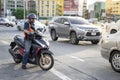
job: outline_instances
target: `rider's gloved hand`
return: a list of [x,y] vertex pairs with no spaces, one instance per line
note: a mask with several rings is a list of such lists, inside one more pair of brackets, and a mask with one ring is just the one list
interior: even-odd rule
[[29,32],[29,35],[33,35],[35,33],[33,32]]

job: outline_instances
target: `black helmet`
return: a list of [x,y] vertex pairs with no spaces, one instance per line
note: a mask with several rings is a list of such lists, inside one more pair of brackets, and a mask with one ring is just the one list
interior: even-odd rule
[[34,13],[30,13],[28,16],[28,20],[29,19],[33,18],[36,19],[36,15]]

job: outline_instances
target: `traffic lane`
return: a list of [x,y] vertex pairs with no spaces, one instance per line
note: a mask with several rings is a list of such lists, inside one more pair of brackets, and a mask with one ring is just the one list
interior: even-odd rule
[[[44,77],[41,79],[45,80],[49,78],[50,77],[52,78],[49,80],[57,80],[61,79],[66,80],[67,77],[67,80],[80,80],[78,79],[85,80],[83,79],[88,80],[95,80],[95,79],[85,74],[79,72],[73,69],[72,69],[68,66],[65,67],[62,63],[60,67],[60,63],[59,65],[55,63],[55,66],[54,67],[58,70],[54,70],[50,71],[53,75],[49,76],[50,75],[49,74],[45,74],[48,75],[48,77]],[[0,62],[1,66],[0,65],[1,69],[0,71],[1,73],[1,79],[2,79],[6,80],[10,78],[11,79],[19,79],[17,80],[22,79],[26,79],[27,80],[28,79],[29,80],[29,77],[32,78],[30,76],[32,75],[29,75],[30,73],[27,74],[27,72],[25,76],[29,76],[28,77],[24,77],[23,74],[21,77],[21,74],[20,77],[16,75],[19,75],[19,74],[16,74],[16,71],[18,72],[22,71],[21,70],[21,64],[18,65],[14,64],[14,62],[11,56],[7,54],[9,54],[9,52],[4,52],[8,55],[6,55],[2,53],[0,53],[4,55],[2,55],[3,59],[2,58]],[[9,46],[8,45],[4,43],[0,43],[3,44],[5,48]],[[28,70],[33,71],[31,70],[30,69],[30,68],[34,68],[30,66],[32,65],[28,66]],[[10,74],[11,70],[13,71],[13,74]],[[8,72],[7,73],[9,74],[6,74],[6,69]],[[40,74],[35,73],[33,74],[37,74],[35,76]],[[8,66],[7,69],[4,67]],[[13,66],[17,66],[17,67],[17,71],[16,69],[16,67]],[[3,47],[0,48],[3,50]],[[36,69],[37,69],[36,65],[35,68]],[[62,74],[61,72],[62,70]],[[56,66],[57,65],[59,66]],[[62,66],[64,67],[61,67]],[[39,69],[40,71],[40,68]],[[3,75],[5,76],[2,76]],[[7,76],[9,77],[6,77]],[[13,77],[10,77],[11,76]],[[65,77],[62,77],[63,76]],[[56,79],[57,78],[59,79]],[[22,74],[21,72],[20,75],[21,73]]]
[[[57,41],[55,42],[50,40],[52,39],[49,39],[49,40],[51,45],[50,48],[55,54],[55,56],[57,56],[60,58],[57,58],[57,61],[63,63],[60,65],[65,65],[77,70],[84,73],[94,77],[96,78],[96,77],[103,80],[108,80],[109,76],[110,78],[109,80],[115,79],[113,80],[117,80],[120,78],[116,75],[118,74],[119,76],[119,74],[113,71],[110,66],[109,63],[105,62],[107,61],[101,61],[105,59],[101,58],[99,51],[100,50],[100,46],[98,45],[92,45],[91,43],[87,42],[80,42],[79,45],[73,45],[69,44],[69,40],[60,39]],[[61,71],[64,73],[66,72],[66,68],[64,71],[64,68],[62,68],[61,67],[59,71]],[[88,63],[91,63],[87,65],[86,62],[88,58]],[[89,60],[94,59],[92,60],[97,62],[96,63]],[[108,75],[107,79],[105,75],[108,74],[107,77]],[[60,67],[56,67],[58,70],[59,68]],[[65,57],[66,55],[70,55],[66,57]],[[112,77],[111,79],[111,75],[113,75]],[[101,76],[102,74],[104,75],[102,76]],[[18,33],[20,32],[15,32]],[[13,34],[15,33],[10,33]],[[96,59],[94,58],[97,57]],[[63,69],[63,71],[61,70],[62,69]],[[100,56],[100,60],[99,58]],[[105,68],[107,67],[107,69]],[[102,73],[106,73],[104,74]],[[73,75],[72,77],[74,77]],[[99,60],[96,60],[97,59]],[[103,63],[104,62],[106,63]],[[106,65],[107,63],[107,66]],[[96,66],[97,65],[99,66]],[[103,77],[105,78],[102,78]]]
[[[53,41],[50,39],[49,38],[50,45],[50,49],[56,56],[59,55],[57,56],[68,54],[68,55],[76,53],[81,53],[81,55],[85,55],[87,58],[87,56],[89,53],[89,51],[94,51],[91,53],[90,53],[89,57],[90,55],[93,56],[102,56],[96,52],[100,51],[100,45],[99,44],[97,45],[90,44],[92,43],[88,41],[80,41],[78,45],[74,45],[70,44],[68,39],[60,39],[57,41]],[[87,53],[83,53],[82,51],[88,51]]]
[[7,59],[11,57],[9,53],[8,52],[9,47],[10,49],[9,45],[0,44],[0,60]]
[[34,80],[32,79],[37,80],[41,79],[44,80],[97,80],[93,77],[83,73],[71,68],[72,67],[67,66],[56,61],[54,66],[51,70],[47,71],[44,71],[42,70],[38,67],[34,65],[29,64],[27,65],[28,69],[24,70],[20,68],[22,67],[20,65],[22,64],[16,64],[12,62],[11,63],[7,63],[0,65],[0,79],[7,80]]
[[[119,80],[120,78],[120,74],[114,71],[113,70],[108,62],[102,58],[87,59],[81,58],[85,61],[81,61],[79,60],[74,58],[74,59],[69,57],[69,56],[65,57],[61,57],[60,59],[60,57],[56,60],[58,60],[62,63],[64,64],[62,65],[66,65],[80,72],[93,77],[97,79],[98,80]],[[78,58],[80,58],[79,56]]]
[[0,80],[33,80],[33,79],[37,80],[39,79],[46,80],[50,79],[48,80],[62,80],[57,76],[52,73],[54,72],[46,71],[41,70],[41,68],[35,65],[28,64],[27,67],[29,69],[25,70],[21,69],[21,65],[23,64],[15,64],[15,63],[12,57],[8,51],[9,48],[7,44],[3,43],[0,41]]
[[28,64],[27,67],[28,65],[28,69],[25,70],[21,69],[21,64],[16,64],[12,62],[10,63],[0,65],[0,79],[3,80],[34,80],[32,79],[36,80],[40,80],[38,79],[42,80],[40,79],[45,80],[62,80],[60,78],[56,76],[52,73],[49,71],[44,71],[42,70],[38,67],[37,66]]
[[4,40],[11,39],[12,40],[13,39],[15,35],[19,35],[23,36],[24,35],[22,31],[19,31],[15,28],[17,27],[0,27],[0,40]]
[[69,40],[64,39],[60,39],[57,41],[51,41],[50,39],[51,46],[50,48],[53,53],[57,56],[57,60],[65,65],[70,66],[70,67],[75,69],[79,71],[94,77],[95,78],[99,80],[119,80],[120,78],[120,74],[114,71],[111,67],[110,63],[101,56],[100,49],[100,45],[98,44],[99,45],[94,45],[89,42],[83,41],[79,41],[81,42],[77,45],[73,45],[69,43]]
[[[2,49],[4,49],[3,47],[4,45],[5,49],[6,50],[8,46],[8,45],[4,43],[6,42],[0,44],[3,45],[1,48],[1,52],[0,53],[4,55],[1,55],[3,58],[4,59],[0,58],[0,79],[6,80],[10,79],[12,80],[16,79],[20,80],[22,79],[29,80],[35,78],[36,80],[42,78],[42,80],[49,80],[47,79],[54,80],[77,80],[81,79],[82,80],[96,80],[91,77],[85,74],[79,72],[75,70],[70,68],[69,66],[64,66],[63,64],[59,64],[58,66],[58,61],[55,61],[55,65],[54,65],[53,69],[52,69],[48,72],[46,73],[48,74],[44,74],[40,71],[43,71],[38,67],[34,65],[30,65],[28,64],[27,66],[28,68],[26,72],[24,72],[21,68],[21,64],[15,64],[11,56],[7,54],[9,54],[10,53],[6,51],[6,52]],[[43,75],[47,75],[47,77],[45,76],[40,76]],[[5,54],[2,53],[5,52]],[[13,74],[10,73],[12,72]],[[30,73],[33,72],[35,73]],[[62,70],[62,74],[61,72]]]

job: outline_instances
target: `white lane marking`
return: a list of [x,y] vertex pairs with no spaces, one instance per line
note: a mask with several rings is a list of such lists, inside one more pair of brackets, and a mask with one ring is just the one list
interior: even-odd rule
[[84,60],[74,56],[69,56],[72,58],[78,60],[82,62],[86,61]]
[[38,73],[34,73],[28,80],[34,80],[39,74]]
[[59,77],[60,79],[65,80],[73,80],[71,79],[60,72],[53,68],[49,71],[51,72],[55,75]]
[[1,40],[0,42],[2,42],[2,43],[7,45],[10,44],[6,41]]

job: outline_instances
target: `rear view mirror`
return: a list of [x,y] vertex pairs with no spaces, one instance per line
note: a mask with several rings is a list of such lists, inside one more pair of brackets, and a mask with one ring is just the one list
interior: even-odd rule
[[69,22],[64,22],[64,25],[70,25]]

